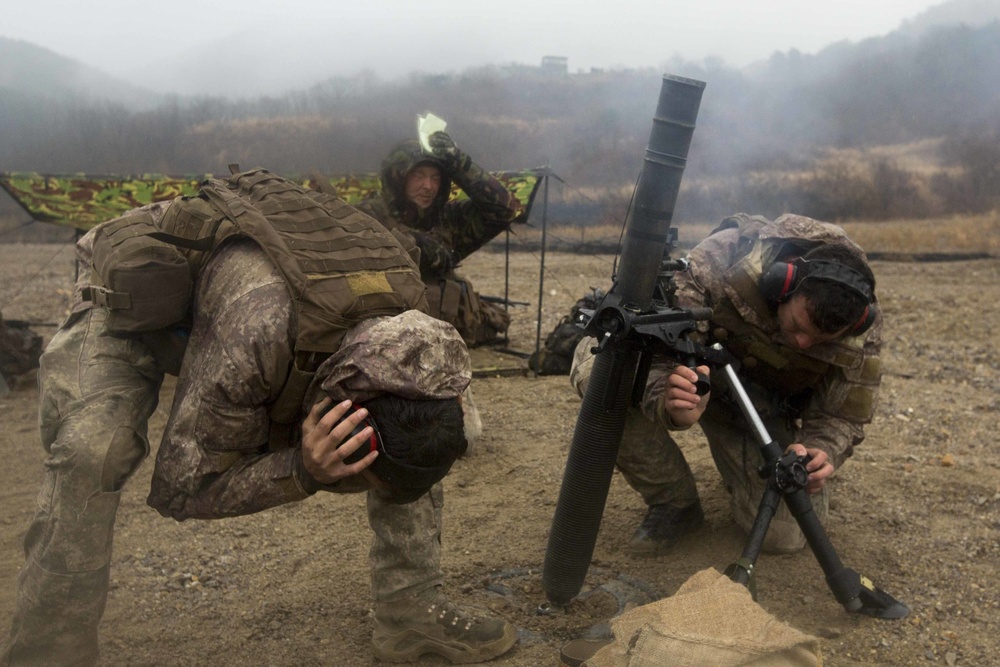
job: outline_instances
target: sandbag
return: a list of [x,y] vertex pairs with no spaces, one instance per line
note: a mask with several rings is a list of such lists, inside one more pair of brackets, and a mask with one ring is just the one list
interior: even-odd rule
[[628,611],[611,621],[614,642],[601,649],[583,664],[587,667],[820,667],[822,663],[818,640],[776,619],[755,602],[746,588],[713,569],[707,569],[695,574],[672,596]]

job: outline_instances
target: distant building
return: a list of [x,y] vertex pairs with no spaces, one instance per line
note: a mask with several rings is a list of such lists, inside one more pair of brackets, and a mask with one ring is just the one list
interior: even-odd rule
[[544,73],[552,75],[568,75],[568,58],[561,56],[543,56],[541,63],[541,68]]

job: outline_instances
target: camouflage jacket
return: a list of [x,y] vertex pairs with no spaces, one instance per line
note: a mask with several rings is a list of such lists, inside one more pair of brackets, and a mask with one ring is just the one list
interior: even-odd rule
[[[706,343],[719,342],[741,362],[740,374],[754,398],[764,397],[758,410],[783,413],[800,421],[799,442],[826,451],[837,467],[864,438],[863,425],[871,421],[881,379],[880,356],[882,337],[881,315],[865,334],[798,350],[783,344],[775,314],[762,299],[757,283],[764,269],[791,250],[803,252],[822,243],[842,244],[863,257],[864,253],[839,227],[800,216],[787,214],[772,222],[759,217],[740,214],[727,219],[689,254],[690,269],[675,276],[679,306],[713,308],[713,319],[700,325],[700,335]],[[657,399],[663,392],[672,364],[662,359],[652,369],[642,409],[649,415],[665,419]]]
[[[423,153],[417,141],[407,141],[396,147],[382,162],[381,171],[382,193],[359,204],[358,208],[391,229],[401,229],[412,235],[421,252],[421,275],[426,280],[444,276],[458,263],[505,230],[522,212],[522,204],[504,185],[461,152],[456,162],[461,166],[451,170],[441,160]],[[442,170],[442,182],[434,203],[426,210],[420,210],[405,197],[406,174],[418,164],[432,164]],[[449,200],[452,182],[456,184],[468,198]]]
[[[301,419],[322,394],[359,403],[386,392],[413,399],[438,399],[459,397],[472,378],[468,350],[454,327],[413,309],[393,316],[371,316],[349,329],[338,348],[302,386],[295,380],[307,377],[292,365],[299,321],[286,280],[261,247],[249,239],[228,240],[208,261],[196,284],[191,331],[176,387],[171,413],[156,457],[148,503],[164,515],[177,519],[226,517],[247,514],[304,498],[319,490],[347,493],[366,491],[369,485],[362,475],[346,477],[333,484],[319,484],[303,467],[301,444]],[[291,412],[292,430],[276,422],[276,407],[288,399],[286,384],[299,386],[303,393],[291,392],[296,402],[285,407]]]
[[225,517],[251,513],[308,496],[318,487],[303,467],[300,447],[269,450],[270,408],[280,394],[292,364],[295,333],[292,299],[283,276],[254,242],[242,239],[223,246],[209,261],[196,287],[193,325],[176,388],[172,410],[157,454],[148,503],[162,514],[176,519]]

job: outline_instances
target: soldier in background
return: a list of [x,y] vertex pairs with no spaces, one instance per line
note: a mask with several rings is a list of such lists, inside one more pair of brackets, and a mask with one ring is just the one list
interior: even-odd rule
[[[51,341],[41,361],[41,437],[48,456],[37,511],[25,538],[26,563],[18,579],[17,608],[0,656],[1,665],[94,665],[98,659],[98,626],[107,600],[114,522],[122,488],[148,454],[147,422],[156,406],[165,369],[174,372],[175,348],[161,338],[182,339],[178,382],[169,420],[159,449],[148,502],[162,514],[177,519],[237,516],[304,499],[317,492],[367,492],[369,523],[374,533],[371,555],[375,618],[375,656],[391,662],[412,661],[424,654],[438,654],[454,662],[482,662],[506,652],[517,641],[515,628],[502,620],[474,616],[452,603],[442,589],[441,544],[442,479],[466,445],[460,395],[472,377],[467,350],[454,328],[416,310],[369,311],[365,304],[422,301],[423,287],[409,252],[381,226],[338,200],[303,193],[294,200],[278,197],[279,180],[260,170],[240,176],[273,191],[259,205],[295,203],[290,209],[310,215],[316,224],[290,227],[315,233],[301,245],[326,250],[323,258],[292,250],[270,219],[243,223],[242,233],[219,238],[230,223],[205,196],[149,206],[95,228],[77,243],[82,270],[73,312]],[[143,223],[160,234],[179,235],[193,222],[218,221],[213,249],[197,267],[187,327],[132,335],[114,329],[114,318],[128,314],[137,300],[118,300],[116,291],[92,282],[98,257],[109,251],[100,239],[137,238],[130,230]],[[308,261],[313,282],[324,265],[337,272],[348,261],[351,305],[326,302],[317,319],[301,306],[288,277]],[[311,325],[350,322],[332,353],[314,366],[300,346]]]
[[[712,308],[712,320],[700,323],[695,337],[705,344],[719,343],[741,363],[740,377],[770,436],[799,454],[811,456],[807,489],[818,518],[825,519],[829,496],[825,482],[864,439],[864,425],[871,421],[880,380],[881,318],[874,293],[875,279],[863,252],[839,227],[796,215],[785,215],[773,221],[740,213],[727,219],[689,253],[690,269],[675,275],[677,305],[683,308]],[[738,405],[726,387],[715,387],[706,397],[695,394],[695,372],[666,358],[654,358],[641,407],[630,409],[616,464],[629,484],[642,495],[648,513],[631,539],[630,550],[637,556],[660,555],[703,522],[704,516],[694,478],[683,453],[668,433],[699,423],[730,496],[732,515],[739,527],[750,531],[767,481],[756,472],[761,462],[757,445]],[[772,521],[762,549],[769,552],[791,552],[805,547],[805,538],[784,502]],[[594,337],[577,345],[570,381],[583,396],[593,362]]]
[[[426,154],[416,140],[402,142],[394,148],[382,162],[381,171],[382,192],[361,203],[358,207],[391,229],[402,229],[411,234],[421,252],[420,273],[427,286],[430,314],[454,325],[467,343],[472,346],[493,342],[505,333],[509,325],[509,315],[502,307],[482,300],[469,281],[454,272],[459,263],[506,229],[524,211],[521,203],[496,179],[474,162],[471,157],[459,149],[447,132],[436,132],[428,139],[433,153]],[[468,199],[449,201],[453,182],[467,195]]]

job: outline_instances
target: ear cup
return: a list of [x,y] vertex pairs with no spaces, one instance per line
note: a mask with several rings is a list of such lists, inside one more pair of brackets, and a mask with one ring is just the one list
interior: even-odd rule
[[[374,431],[374,427],[369,416],[361,422],[357,424],[348,436],[344,438],[344,442],[357,435],[367,426],[373,426],[373,431],[368,442],[361,445],[342,461],[346,464],[351,464],[359,461],[372,451],[377,450],[377,437]],[[342,423],[347,417],[358,410],[360,406],[354,405],[352,411],[346,414],[338,423]]]
[[[793,263],[775,262],[763,272],[759,282],[760,292],[769,306],[775,308],[790,297],[802,279],[800,268]],[[870,289],[862,276],[848,267],[833,263],[818,260],[809,264],[810,272],[804,277],[829,280],[845,285],[864,297],[870,299]],[[852,335],[860,335],[866,332],[874,323],[878,315],[877,306],[872,302],[864,311],[858,321],[851,329]]]
[[785,300],[792,291],[797,283],[798,269],[794,264],[783,262],[774,262],[763,272],[759,281],[760,292],[769,306],[773,308]]
[[861,317],[858,321],[852,328],[851,333],[854,335],[860,335],[866,332],[874,323],[878,315],[878,310],[876,304],[871,304],[866,307]]

